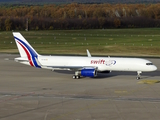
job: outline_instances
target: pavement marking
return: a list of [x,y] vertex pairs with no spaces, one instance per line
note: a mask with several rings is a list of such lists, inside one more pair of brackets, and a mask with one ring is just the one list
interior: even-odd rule
[[8,58],[3,59],[7,61],[10,59]]
[[33,92],[32,93],[22,94],[24,95],[15,96],[2,100],[0,100],[0,104],[1,103],[14,100],[24,97],[29,96],[36,93]]
[[128,93],[128,91],[124,90],[117,90],[113,92],[116,92],[114,93],[121,94]]

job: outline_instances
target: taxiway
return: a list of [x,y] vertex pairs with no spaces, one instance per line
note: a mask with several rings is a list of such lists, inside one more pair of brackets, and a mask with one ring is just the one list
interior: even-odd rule
[[[73,72],[59,71],[52,72],[48,70],[40,69],[35,68],[17,63],[14,60],[14,58],[20,55],[0,54],[0,120],[56,120],[152,120],[159,120],[160,116],[160,84],[158,83],[160,80],[160,64],[159,59],[148,59],[151,61],[158,67],[158,71],[147,73],[142,73],[142,80],[136,80],[136,73],[132,72],[113,72],[109,74],[101,74],[96,78],[92,78],[72,79]],[[148,84],[142,81],[153,81],[158,81]]]

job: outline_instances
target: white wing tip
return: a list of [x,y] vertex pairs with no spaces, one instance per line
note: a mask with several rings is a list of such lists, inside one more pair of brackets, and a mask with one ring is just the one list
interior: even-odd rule
[[88,57],[92,57],[88,49],[86,49]]

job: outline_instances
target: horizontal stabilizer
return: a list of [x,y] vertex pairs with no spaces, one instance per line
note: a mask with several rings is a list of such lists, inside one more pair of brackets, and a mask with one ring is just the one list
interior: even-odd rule
[[14,61],[19,62],[29,62],[28,58],[20,57],[14,59],[16,60]]

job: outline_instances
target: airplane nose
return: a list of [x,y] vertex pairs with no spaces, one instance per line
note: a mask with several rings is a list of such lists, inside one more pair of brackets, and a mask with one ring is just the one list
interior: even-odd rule
[[157,69],[158,68],[154,65],[153,67],[153,71],[156,71]]

